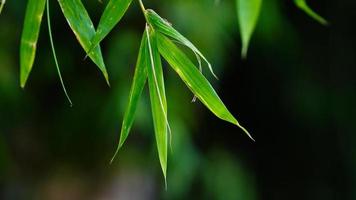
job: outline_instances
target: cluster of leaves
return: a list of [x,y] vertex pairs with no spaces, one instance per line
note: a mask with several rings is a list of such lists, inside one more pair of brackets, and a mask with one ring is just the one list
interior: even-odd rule
[[[257,24],[263,2],[263,0],[236,0],[236,5],[240,30],[242,45],[241,55],[244,59],[246,57],[250,41],[254,31]],[[318,22],[323,25],[328,25],[328,22],[322,17],[312,10],[306,2],[306,0],[294,0],[295,5],[302,10],[311,17]]]
[[[205,61],[212,74],[216,77],[212,69],[211,65],[206,58],[187,38],[182,35],[169,23],[152,10],[144,8],[142,1],[139,1],[146,20],[146,24],[143,34],[127,108],[123,120],[120,139],[117,150],[113,158],[122,146],[128,136],[135,117],[136,108],[143,89],[147,80],[149,88],[154,129],[159,158],[164,177],[166,179],[168,149],[170,138],[170,129],[168,121],[168,113],[161,57],[163,57],[198,99],[212,112],[221,119],[234,124],[241,128],[252,140],[252,138],[245,128],[243,128],[225,106],[209,82],[201,72],[201,60]],[[96,30],[81,0],[57,0],[69,25],[86,54],[98,67],[104,76],[109,85],[109,80],[103,57],[101,52],[100,43],[113,29],[123,16],[133,0],[113,0],[109,1],[103,13]],[[25,87],[28,78],[34,63],[38,38],[44,10],[47,8],[47,15],[49,36],[55,63],[63,89],[69,100],[60,72],[52,37],[51,28],[49,6],[49,0],[29,0],[27,5],[20,50],[20,81],[21,87]],[[191,49],[198,61],[199,67],[196,66],[184,52],[179,49],[174,42],[179,43]]]
[[161,56],[165,59],[172,68],[201,102],[217,116],[221,119],[239,126],[252,139],[249,133],[242,127],[225,106],[208,81],[183,51],[182,51],[173,43],[176,41],[187,46],[198,55],[202,55],[193,44],[178,32],[167,22],[158,15],[152,10],[145,10],[145,15],[147,20],[147,24],[143,35],[138,59],[136,67],[136,71],[130,94],[130,102],[126,112],[122,128],[118,150],[123,144],[128,134],[133,121],[134,115],[137,105],[137,101],[141,93],[147,78],[150,91],[151,107],[153,116],[157,145],[161,164],[164,175],[166,176],[167,155],[168,143],[167,144],[170,129],[167,117],[167,105],[164,88],[164,80],[161,61]]
[[[201,71],[203,59],[212,74],[216,77],[208,60],[188,39],[181,34],[169,23],[152,10],[145,8],[141,0],[138,0],[146,20],[146,25],[144,29],[128,103],[122,124],[120,140],[113,159],[126,140],[134,121],[137,104],[146,83],[148,82],[155,135],[159,158],[164,177],[166,179],[168,149],[170,138],[170,129],[168,121],[168,112],[161,58],[164,58],[192,92],[195,98],[199,99],[207,108],[219,118],[238,126],[252,139],[253,139],[246,129],[242,127],[225,106],[209,82],[203,75]],[[110,0],[106,6],[96,30],[81,0],[57,0],[69,25],[86,54],[97,66],[102,73],[109,86],[109,77],[105,65],[100,46],[100,42],[108,35],[121,19],[131,4],[133,0]],[[34,63],[38,38],[44,11],[47,10],[48,31],[54,60],[63,89],[70,103],[72,104],[62,79],[52,37],[49,4],[49,0],[28,0],[20,48],[20,86],[24,88]],[[262,0],[236,0],[242,43],[242,57],[246,56],[250,40],[256,26],[261,8]],[[325,20],[310,9],[304,0],[295,0],[296,5],[322,24],[328,24]],[[175,43],[181,44],[189,48],[195,55],[198,62],[197,67],[186,54],[177,47]],[[0,0],[0,13],[5,3],[5,0]]]

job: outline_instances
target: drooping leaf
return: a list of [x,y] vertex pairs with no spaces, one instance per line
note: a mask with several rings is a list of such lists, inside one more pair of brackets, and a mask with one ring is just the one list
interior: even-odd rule
[[134,76],[133,81],[130,92],[128,105],[125,112],[121,130],[119,143],[116,151],[111,161],[112,162],[115,157],[120,149],[123,145],[129,134],[131,128],[134,121],[136,111],[138,103],[146,82],[147,78],[147,65],[148,65],[147,61],[149,61],[149,57],[147,49],[147,41],[146,30],[143,35],[141,43],[138,57]]
[[[185,37],[181,34],[175,29],[173,27],[170,23],[161,17],[154,11],[150,9],[145,10],[145,15],[148,23],[157,31],[165,35],[170,37],[175,40],[181,43],[191,49],[194,53],[202,58],[207,64],[209,69],[215,78],[217,78],[217,77],[214,73],[211,65],[204,55]],[[200,62],[200,60],[198,57],[198,61]]]
[[24,88],[34,63],[36,52],[38,38],[46,2],[46,0],[29,0],[27,4],[23,30],[22,35],[20,49],[20,84],[22,88]]
[[109,33],[121,19],[129,7],[132,0],[110,0],[107,5],[101,17],[97,30],[96,34],[92,41],[92,45],[90,49],[91,49],[97,46]]
[[47,21],[49,36],[51,47],[55,64],[56,66],[57,71],[61,84],[63,90],[70,104],[71,107],[73,104],[69,96],[62,77],[58,62],[54,45],[52,33],[51,24],[50,11],[49,0],[46,0],[47,4],[46,6],[47,14]]
[[103,59],[102,53],[99,45],[97,46],[88,54],[88,52],[92,45],[92,40],[96,33],[92,22],[84,6],[80,0],[58,0],[63,13],[68,23],[82,47],[92,60],[99,68],[102,72],[108,84],[109,84],[109,80],[108,75]]
[[164,58],[176,72],[185,83],[190,89],[205,106],[209,109],[218,117],[223,120],[227,121],[236,125],[239,127],[253,140],[253,139],[246,129],[242,127],[234,117],[228,110],[219,97],[211,85],[208,81],[200,72],[189,59],[175,44],[162,34],[157,33],[156,36],[158,43],[158,47],[159,51]]
[[0,15],[2,11],[5,4],[6,0],[1,0],[0,5]]
[[165,180],[166,180],[167,162],[168,140],[168,133],[167,110],[167,106],[165,92],[164,81],[161,60],[157,46],[157,41],[155,32],[151,29],[150,31],[147,25],[146,28],[148,52],[149,58],[147,67],[149,88],[150,92],[151,106],[154,125],[157,147],[161,166]]
[[302,10],[308,15],[318,22],[323,25],[328,25],[328,21],[311,9],[307,3],[306,4],[306,0],[294,0],[294,2],[298,8],[300,8]]
[[249,46],[249,44],[259,18],[262,2],[262,0],[236,0],[236,5],[238,17],[239,26],[240,30],[242,45],[242,49],[241,54],[244,59],[247,55],[247,53]]

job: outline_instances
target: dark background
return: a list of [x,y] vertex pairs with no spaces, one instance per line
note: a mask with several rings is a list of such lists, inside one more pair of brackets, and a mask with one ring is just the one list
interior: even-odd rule
[[[105,59],[113,87],[108,88],[97,67],[88,60],[82,61],[85,54],[77,42],[55,1],[51,2],[53,34],[64,79],[74,103],[72,109],[68,104],[60,87],[50,49],[46,21],[44,17],[34,68],[24,91],[19,86],[19,44],[25,8],[25,1],[8,1],[0,18],[0,199],[198,199],[241,199],[245,200],[266,199],[319,199],[356,199],[356,59],[355,1],[309,1],[310,6],[331,22],[329,27],[320,25],[295,7],[292,1],[274,0],[264,1],[259,22],[246,60],[240,60],[240,41],[234,1],[188,0],[147,1],[146,6],[154,9],[169,20],[179,30],[196,44],[213,64],[220,80],[216,81],[204,70],[228,108],[256,139],[255,144],[236,127],[218,119],[199,103],[190,103],[192,95],[171,69],[165,64],[166,88],[168,97],[169,117],[173,132],[173,144],[168,166],[168,189],[165,191],[155,145],[148,94],[146,90],[139,107],[134,128],[114,164],[108,165],[117,144],[122,117],[126,104],[141,35],[144,27],[144,19],[135,0],[121,22],[102,44]],[[83,1],[96,25],[105,4],[94,1]]]

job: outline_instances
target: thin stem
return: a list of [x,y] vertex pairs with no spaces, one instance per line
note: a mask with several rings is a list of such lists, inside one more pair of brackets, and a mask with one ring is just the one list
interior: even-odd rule
[[139,0],[139,3],[142,11],[144,14],[146,10],[142,1],[143,0]]
[[47,0],[46,11],[47,9],[47,20],[49,35],[50,42],[53,55],[57,71],[62,87],[65,94],[72,108],[73,104],[68,94],[62,78],[62,77],[58,62],[55,49],[54,46],[52,34],[51,25],[50,15],[49,6],[49,0]]

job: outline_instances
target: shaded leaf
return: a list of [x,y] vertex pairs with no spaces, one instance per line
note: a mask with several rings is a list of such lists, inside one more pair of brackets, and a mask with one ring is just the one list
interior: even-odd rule
[[166,180],[167,162],[168,140],[168,134],[167,111],[167,107],[165,91],[163,74],[161,60],[157,46],[157,43],[154,31],[146,26],[148,53],[149,57],[147,63],[148,81],[150,93],[151,105],[153,119],[156,138],[157,147],[161,166],[165,180]]
[[116,151],[111,161],[112,162],[119,150],[123,145],[129,134],[131,128],[134,121],[136,111],[138,103],[147,79],[147,67],[148,63],[147,63],[149,56],[147,50],[147,39],[146,32],[144,32],[141,43],[138,57],[134,76],[133,81],[130,92],[128,105],[125,112],[121,130],[119,143]]
[[304,11],[304,12],[318,22],[323,25],[328,25],[327,19],[326,21],[322,16],[321,16],[312,10],[306,2],[306,0],[294,0],[295,3],[297,7]]
[[161,54],[170,65],[190,89],[204,105],[214,113],[218,117],[223,120],[227,121],[236,125],[239,127],[253,140],[253,139],[246,129],[242,127],[234,117],[228,110],[223,103],[211,85],[208,81],[194,65],[186,55],[172,42],[168,38],[161,34],[156,34],[158,42],[158,47]]
[[129,7],[132,0],[110,0],[105,9],[104,12],[101,17],[97,30],[96,34],[92,41],[92,46],[91,46],[90,50],[97,46],[107,35],[121,19]]
[[22,35],[20,49],[20,84],[22,88],[24,88],[34,63],[36,53],[37,43],[39,35],[42,19],[45,7],[46,0],[29,0],[27,4],[23,30]]
[[[74,33],[76,37],[87,54],[92,45],[91,41],[94,37],[96,33],[92,22],[84,6],[80,0],[58,0],[63,13],[67,21]],[[100,46],[96,46],[88,55],[92,60],[99,68],[102,72],[108,84],[109,84],[109,80],[107,71],[104,63]]]
[[244,59],[247,55],[247,53],[249,46],[249,44],[259,18],[262,2],[262,0],[236,0],[236,5],[238,17],[239,26],[240,30],[242,45],[242,49],[241,54]]
[[[145,13],[146,18],[149,24],[157,31],[165,35],[170,37],[175,40],[181,43],[191,49],[194,53],[202,58],[207,64],[209,69],[215,78],[217,78],[217,77],[214,73],[211,65],[209,62],[201,52],[186,38],[175,29],[173,28],[171,24],[164,19],[159,16],[156,12],[150,9],[147,9]],[[199,64],[200,62],[200,58],[198,58]]]

